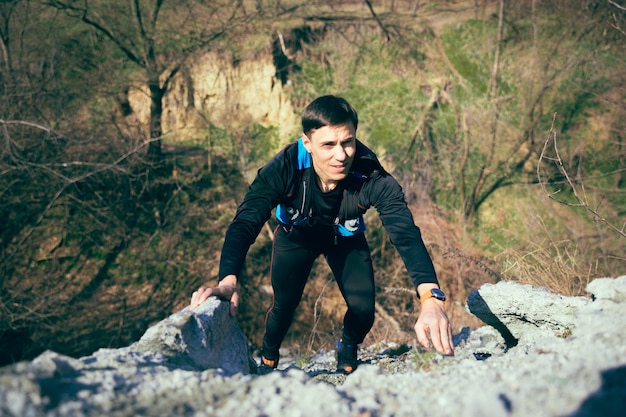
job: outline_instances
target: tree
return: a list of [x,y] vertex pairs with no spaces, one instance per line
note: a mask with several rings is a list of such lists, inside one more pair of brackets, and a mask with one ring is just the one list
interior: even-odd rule
[[[161,154],[161,102],[173,78],[194,56],[235,35],[227,30],[254,20],[243,8],[243,3],[211,2],[131,1],[133,15],[125,15],[127,2],[17,0],[0,3],[0,197],[0,364],[26,358],[47,348],[82,355],[96,347],[127,343],[151,321],[164,315],[176,301],[170,290],[191,284],[188,280],[203,280],[207,277],[181,257],[194,252],[193,240],[183,238],[181,231],[210,220],[213,204],[207,204],[195,217],[185,205],[184,182],[199,179],[189,189],[198,194],[217,183],[194,162],[177,169],[176,174],[163,179],[142,156],[147,141],[149,154],[165,167],[174,165]],[[97,105],[135,82],[150,86],[152,104],[150,138],[137,144],[135,138],[120,134],[110,123],[95,123],[111,116],[108,105],[99,115]],[[94,316],[84,313],[97,307],[101,314],[116,318],[94,326]],[[206,265],[204,252],[191,257]],[[125,273],[141,262],[138,274]],[[220,240],[203,237],[208,246]],[[209,235],[215,229],[202,227]]]
[[[564,130],[584,124],[585,113],[596,106],[594,98],[606,91],[603,73],[593,70],[594,65],[606,65],[607,54],[597,51],[597,44],[608,41],[601,38],[603,27],[598,25],[592,9],[581,8],[580,12],[570,13],[569,5],[538,5],[533,1],[513,4],[500,0],[494,19],[465,25],[461,28],[442,30],[440,51],[451,73],[451,81],[432,90],[431,99],[423,109],[405,159],[415,165],[429,168],[432,179],[421,181],[431,185],[433,198],[444,204],[459,207],[460,217],[465,225],[473,219],[480,208],[497,190],[514,184],[535,183],[533,161],[541,151],[541,142],[535,139],[549,122],[545,108],[564,110],[570,115],[562,119]],[[440,201],[448,195],[457,198],[456,202]],[[533,54],[522,53],[522,48],[532,48]],[[621,48],[618,43],[611,40],[613,47]]]
[[252,22],[254,18],[262,13],[262,9],[255,11],[252,15],[247,13],[241,0],[233,2],[226,0],[204,0],[182,1],[169,0],[142,1],[138,0],[122,1],[81,0],[44,0],[43,4],[66,13],[70,17],[78,20],[111,42],[121,51],[126,60],[142,71],[149,93],[150,102],[148,142],[148,156],[157,161],[161,156],[163,101],[173,79],[194,55],[207,51],[219,41],[230,36],[235,36],[234,29]]
[[[616,207],[621,207],[620,200],[623,201],[626,166],[626,156],[624,152],[624,143],[623,126],[616,126],[613,130],[614,134],[610,145],[612,149],[607,154],[616,156],[612,163],[604,164],[592,174],[583,174],[586,171],[595,169],[585,167],[585,157],[570,158],[570,164],[565,160],[557,142],[558,134],[555,124],[559,115],[555,112],[538,159],[536,170],[537,179],[545,194],[551,199],[565,206],[582,208],[592,215],[593,220],[604,225],[622,238],[626,237],[626,223],[618,217],[624,212],[610,213],[615,208],[604,203],[617,201]],[[613,29],[619,43],[626,34],[624,23],[626,19],[626,7],[612,0],[608,0],[604,3],[595,3],[592,8],[593,14],[600,17],[597,26],[602,29],[607,26]],[[623,114],[626,110],[622,102],[610,103]],[[610,192],[618,196],[607,200],[606,194]],[[588,6],[583,1],[573,7]],[[570,165],[577,165],[575,173]],[[599,198],[591,194],[600,194]],[[623,59],[618,61],[623,65]]]
[[[549,133],[546,138],[536,169],[538,181],[546,195],[551,199],[563,205],[582,208],[592,214],[594,221],[602,223],[614,232],[626,239],[626,221],[618,224],[601,212],[601,202],[596,203],[592,203],[587,193],[584,179],[573,179],[568,170],[570,169],[565,165],[557,144],[557,133],[554,127],[555,113]],[[544,178],[542,171],[550,171],[544,168],[544,162],[548,165],[554,165],[558,173],[562,175],[563,179],[555,191],[548,191],[547,187],[556,185]],[[574,197],[568,200],[567,196],[560,197],[557,195],[566,189]],[[611,174],[622,176],[626,169],[622,166]],[[619,180],[615,187],[619,186]]]

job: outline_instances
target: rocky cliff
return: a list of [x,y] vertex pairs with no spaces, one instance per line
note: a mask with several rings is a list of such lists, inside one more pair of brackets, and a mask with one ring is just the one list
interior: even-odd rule
[[[267,126],[278,126],[280,138],[297,133],[299,120],[293,107],[284,90],[284,85],[277,77],[277,70],[271,53],[260,53],[256,56],[238,60],[213,52],[198,57],[191,65],[182,68],[175,78],[165,98],[162,123],[164,134],[175,141],[189,141],[200,143],[205,139],[210,125],[227,128],[233,132],[237,132],[255,123]],[[128,100],[133,112],[132,118],[147,127],[150,108],[149,94],[146,86],[136,86],[128,91]]]
[[5,416],[242,416],[540,416],[618,416],[626,409],[626,276],[615,279],[596,279],[587,286],[590,297],[564,297],[541,289],[509,282],[483,286],[470,295],[466,308],[490,325],[471,331],[466,328],[455,336],[455,357],[443,357],[408,346],[398,346],[388,343],[362,348],[360,354],[361,366],[348,377],[334,373],[333,352],[322,352],[307,362],[285,360],[280,370],[268,375],[255,375],[256,366],[235,319],[229,316],[227,303],[212,298],[195,310],[185,309],[150,328],[138,342],[123,349],[102,349],[89,356],[77,359],[47,352],[33,360],[0,369],[0,415]]

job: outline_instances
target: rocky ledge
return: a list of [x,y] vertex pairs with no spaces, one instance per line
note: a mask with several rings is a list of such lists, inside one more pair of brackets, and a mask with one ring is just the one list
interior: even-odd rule
[[248,350],[245,337],[228,311],[227,303],[212,298],[195,310],[184,309],[150,328],[138,342],[122,349],[101,349],[89,356],[76,359],[47,351],[30,362],[23,362],[0,369],[0,416],[120,416],[229,416],[357,416],[361,417],[404,416],[621,416],[626,408],[626,276],[596,279],[586,287],[590,297],[564,297],[542,289],[510,282],[486,285],[471,293],[466,308],[488,325],[472,331],[463,328],[455,337],[455,357],[444,357],[412,347],[384,343],[362,349],[360,353],[361,366],[348,377],[334,373],[334,352],[323,352],[307,361],[284,361],[280,370],[264,376],[256,375],[256,365]]

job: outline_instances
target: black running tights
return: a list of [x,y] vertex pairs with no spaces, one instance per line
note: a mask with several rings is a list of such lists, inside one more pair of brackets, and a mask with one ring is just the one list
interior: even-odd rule
[[267,313],[265,333],[263,341],[263,355],[269,359],[276,359],[281,345],[292,322],[296,308],[301,300],[303,291],[315,259],[323,254],[334,275],[347,306],[343,324],[343,337],[350,343],[356,344],[361,343],[373,325],[374,319],[375,290],[372,264],[369,247],[363,234],[341,239],[334,245],[334,236],[327,232],[300,232],[296,230],[286,231],[282,226],[278,226],[275,231],[271,263],[271,281],[274,295],[273,302]]

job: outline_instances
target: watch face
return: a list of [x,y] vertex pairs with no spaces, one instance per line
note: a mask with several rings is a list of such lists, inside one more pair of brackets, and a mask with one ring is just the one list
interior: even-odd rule
[[446,299],[445,293],[440,289],[436,288],[431,289],[431,291],[433,298],[439,299],[437,300],[445,301]]

